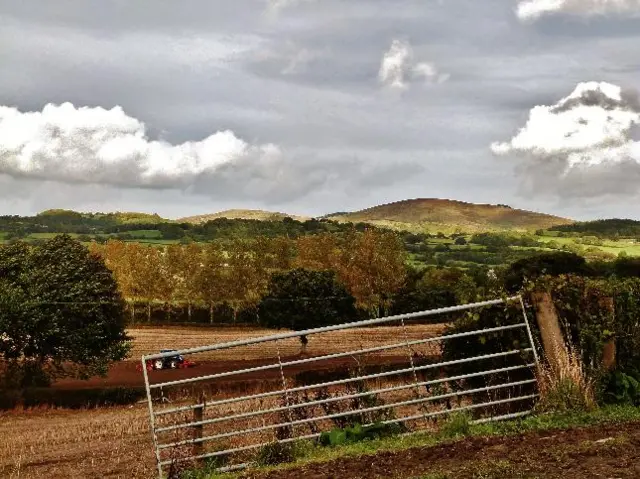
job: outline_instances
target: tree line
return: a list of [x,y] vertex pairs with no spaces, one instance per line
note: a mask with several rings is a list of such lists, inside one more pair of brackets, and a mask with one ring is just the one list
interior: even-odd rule
[[192,242],[244,238],[287,236],[293,238],[305,235],[321,233],[344,233],[354,229],[362,231],[367,228],[374,228],[363,223],[339,223],[324,219],[314,219],[300,221],[287,217],[281,220],[236,219],[218,218],[199,224],[172,222],[155,215],[116,213],[101,214],[97,213],[81,213],[63,210],[55,210],[30,217],[12,216],[0,216],[0,232],[4,232],[7,239],[20,239],[34,233],[62,233],[84,235],[101,242],[106,241],[110,235],[129,235],[133,238],[137,231],[157,230],[160,238],[166,240],[181,240],[185,242]]
[[565,225],[560,225],[550,228],[551,231],[556,231],[566,233],[573,233],[584,236],[584,235],[593,236],[600,238],[610,238],[614,239],[621,238],[640,238],[640,221],[628,219],[617,219],[609,219],[581,222]]
[[230,309],[235,320],[239,312],[251,308],[256,308],[267,291],[273,274],[298,269],[309,271],[331,271],[353,297],[358,308],[375,317],[389,310],[392,296],[404,285],[406,253],[401,239],[396,233],[370,229],[361,232],[354,230],[342,235],[326,233],[290,238],[282,236],[273,238],[237,239],[221,242],[177,244],[159,248],[142,244],[111,240],[104,244],[92,243],[89,248],[91,252],[101,257],[112,272],[125,299],[131,303],[145,303],[149,319],[153,303],[186,305],[189,319],[195,308],[207,308],[211,322],[215,322],[215,311],[222,305]]

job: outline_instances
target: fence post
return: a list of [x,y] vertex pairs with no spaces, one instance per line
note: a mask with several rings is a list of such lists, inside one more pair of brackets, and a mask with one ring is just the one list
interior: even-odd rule
[[[606,371],[610,371],[616,367],[616,342],[615,337],[610,337],[603,346],[602,360],[603,366]],[[613,297],[606,297],[600,299],[600,306],[606,310],[612,317],[615,317],[615,305]]]
[[559,321],[556,309],[551,296],[549,292],[535,292],[532,297],[536,310],[536,316],[542,340],[545,355],[554,373],[559,374],[563,366],[569,364],[569,353],[565,344],[564,337]]
[[[198,401],[199,405],[193,409],[193,422],[200,422],[204,419],[205,399],[204,393],[205,392],[201,391]],[[203,436],[203,427],[202,423],[197,425],[193,426],[193,439],[201,439]],[[203,442],[194,442],[193,445],[193,455],[196,456],[203,454]],[[198,464],[201,460],[197,460]]]

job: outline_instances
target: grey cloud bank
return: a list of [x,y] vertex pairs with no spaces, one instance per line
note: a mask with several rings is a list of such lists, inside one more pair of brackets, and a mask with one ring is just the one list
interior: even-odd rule
[[[630,90],[637,86],[637,46],[640,40],[639,2],[471,0],[439,2],[384,0],[287,0],[195,0],[180,4],[169,0],[36,2],[0,0],[0,37],[3,65],[0,78],[0,213],[28,213],[51,207],[103,210],[146,210],[174,217],[234,207],[272,207],[297,213],[315,214],[354,209],[410,197],[448,197],[467,201],[500,203],[580,218],[611,216],[640,217],[633,205],[639,194],[634,131],[628,124],[635,111],[629,96],[607,108],[592,106],[600,130],[588,130],[574,118],[583,103],[568,104],[566,112],[547,112],[541,123],[526,123],[537,104],[552,106],[582,83],[593,80]],[[572,133],[575,138],[602,138],[601,144],[582,143],[568,152],[562,136],[556,138],[543,125],[552,118],[558,122],[558,132]],[[539,12],[523,21],[520,11],[525,3]],[[101,124],[88,116],[101,111]],[[529,136],[517,132],[524,124]],[[545,175],[554,181],[540,182]]]

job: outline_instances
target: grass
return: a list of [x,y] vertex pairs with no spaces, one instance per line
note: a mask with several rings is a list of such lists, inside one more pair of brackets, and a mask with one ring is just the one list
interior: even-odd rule
[[556,350],[552,355],[555,359],[556,368],[545,363],[539,364],[537,372],[538,386],[540,395],[540,399],[536,407],[541,411],[574,411],[581,410],[586,411],[593,410],[596,406],[593,379],[587,376],[579,353],[573,348],[563,348],[556,345]]
[[[520,420],[470,425],[464,434],[460,434],[460,429],[456,427],[449,428],[445,425],[438,433],[419,433],[374,440],[334,447],[318,447],[308,448],[305,455],[299,458],[296,462],[275,466],[259,468],[260,472],[283,470],[297,468],[311,463],[324,462],[345,458],[376,454],[382,452],[394,452],[419,447],[427,447],[449,443],[468,437],[508,436],[531,432],[538,432],[581,427],[591,427],[640,421],[640,409],[632,406],[609,406],[590,412],[576,412],[534,415]],[[227,473],[204,476],[208,479],[233,479],[239,477],[242,473]],[[502,473],[499,477],[518,477],[504,474],[506,464],[494,464]],[[419,479],[446,477],[451,477],[432,473]],[[452,418],[452,422],[460,420]]]

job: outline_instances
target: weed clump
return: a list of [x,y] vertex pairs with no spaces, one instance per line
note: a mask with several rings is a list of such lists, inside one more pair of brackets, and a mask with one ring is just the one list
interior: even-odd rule
[[537,412],[581,412],[593,410],[596,406],[594,390],[594,381],[586,373],[580,356],[573,348],[569,348],[566,354],[556,356],[563,359],[553,368],[546,364],[538,365],[537,375],[540,399],[536,406]]
[[342,428],[336,428],[327,432],[323,432],[319,438],[319,443],[323,446],[336,446],[351,443],[377,439],[397,435],[401,433],[406,432],[406,428],[400,423],[377,423],[369,425],[363,426],[359,424]]
[[467,412],[460,412],[450,416],[448,420],[444,423],[440,429],[440,433],[445,437],[452,438],[469,435],[471,428],[471,415]]

